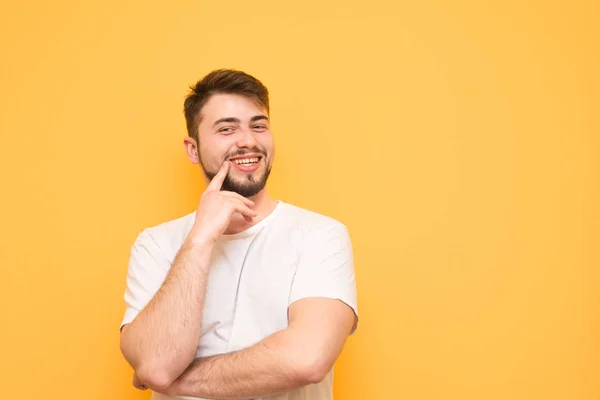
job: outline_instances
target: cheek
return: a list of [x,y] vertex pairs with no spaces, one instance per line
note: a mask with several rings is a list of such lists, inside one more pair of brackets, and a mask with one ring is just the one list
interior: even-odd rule
[[211,138],[211,140],[201,141],[200,144],[200,154],[204,163],[210,165],[220,165],[228,153],[229,149],[231,148],[231,144],[226,140],[218,140],[221,139],[225,139],[222,137],[217,138]]
[[273,136],[270,134],[260,138],[262,139],[260,143],[262,147],[266,150],[267,154],[272,157],[272,156],[274,152],[274,143]]

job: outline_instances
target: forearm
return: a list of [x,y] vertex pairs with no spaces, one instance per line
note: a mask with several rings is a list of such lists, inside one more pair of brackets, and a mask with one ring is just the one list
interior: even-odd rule
[[325,373],[316,362],[318,358],[310,356],[315,353],[302,344],[302,337],[289,330],[284,330],[270,336],[255,345],[241,351],[196,360],[173,384],[165,393],[176,395],[184,395],[220,399],[247,399],[286,392],[322,380]]
[[196,350],[200,334],[203,307],[211,250],[211,246],[195,244],[188,239],[181,248],[162,286],[147,305],[138,315],[133,322],[127,325],[122,337],[121,347],[124,355],[143,382],[156,387],[166,386],[179,376],[192,361]]

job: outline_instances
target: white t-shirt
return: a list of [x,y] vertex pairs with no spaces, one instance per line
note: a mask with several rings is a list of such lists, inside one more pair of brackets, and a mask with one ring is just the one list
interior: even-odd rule
[[[338,299],[349,305],[357,315],[357,298],[352,247],[348,231],[344,225],[329,217],[279,201],[274,211],[259,223],[240,233],[222,236],[213,248],[204,305],[202,326],[196,357],[204,357],[243,349],[288,326],[287,308],[295,301],[309,297],[322,297]],[[195,220],[195,212],[183,217],[142,230],[131,249],[125,297],[127,307],[121,325],[130,323],[158,291]],[[322,382],[306,386],[282,395],[269,397],[269,400],[332,400],[333,368]],[[154,393],[152,400],[165,400],[175,398]]]

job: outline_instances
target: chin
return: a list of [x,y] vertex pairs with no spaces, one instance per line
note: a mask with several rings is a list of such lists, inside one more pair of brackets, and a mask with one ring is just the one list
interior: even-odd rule
[[253,197],[259,194],[264,188],[265,187],[236,187],[231,190],[232,191],[244,197],[248,198]]

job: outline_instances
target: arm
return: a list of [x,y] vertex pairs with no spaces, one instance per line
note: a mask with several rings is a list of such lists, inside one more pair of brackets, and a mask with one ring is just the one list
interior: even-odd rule
[[340,354],[346,339],[355,323],[355,312],[344,303],[338,300],[325,298],[306,298],[295,302],[289,308],[289,327],[270,336],[249,348],[236,352],[196,360],[164,393],[171,395],[183,395],[221,399],[243,399],[272,395],[288,391],[323,380]]
[[132,366],[140,380],[151,388],[163,388],[168,386],[175,378],[181,374],[193,359],[199,341],[204,297],[212,246],[195,243],[190,236],[183,245],[161,287],[150,301],[131,323],[124,326],[121,335],[121,349],[125,358]]
[[128,291],[139,295],[132,295],[129,302],[134,303],[131,309],[137,314],[131,323],[123,328],[121,336],[121,349],[124,356],[134,369],[136,378],[145,387],[157,390],[167,388],[188,366],[194,358],[200,335],[204,301],[210,261],[213,246],[228,226],[233,215],[240,214],[245,218],[250,220],[258,214],[249,208],[255,204],[235,193],[220,190],[229,169],[229,162],[225,162],[203,194],[195,218],[195,223],[181,248],[160,288],[156,288],[157,279],[155,270],[163,268],[165,262],[164,256],[158,265],[157,260],[161,251],[149,235],[141,247],[146,248],[145,253],[140,250],[134,254],[129,274],[132,279],[128,286]]

